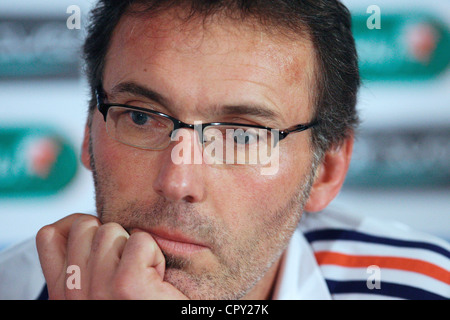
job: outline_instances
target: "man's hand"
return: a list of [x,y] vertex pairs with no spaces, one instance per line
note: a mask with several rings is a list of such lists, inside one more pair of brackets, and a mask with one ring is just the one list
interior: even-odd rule
[[[40,261],[47,284],[50,299],[188,299],[170,283],[163,281],[165,270],[165,259],[159,247],[151,235],[142,231],[134,230],[129,235],[123,227],[115,223],[102,224],[99,219],[90,215],[74,214],[60,220],[39,230],[36,240]],[[67,266],[75,265],[80,268],[81,284],[81,289],[71,289],[66,286]]]

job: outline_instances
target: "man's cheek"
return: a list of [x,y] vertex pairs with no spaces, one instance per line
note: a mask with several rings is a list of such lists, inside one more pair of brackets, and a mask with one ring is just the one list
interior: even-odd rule
[[[131,189],[142,188],[141,191],[148,190],[152,185],[151,175],[153,166],[151,160],[148,159],[149,151],[142,151],[110,140],[105,143],[99,143],[97,149],[94,149],[94,153],[96,168],[99,174],[101,173],[105,182],[107,181],[115,187],[117,192],[126,192]],[[142,185],[144,181],[147,185]],[[145,152],[148,154],[141,154]]]
[[286,166],[280,167],[277,173],[273,175],[263,175],[260,173],[261,167],[248,165],[238,169],[230,168],[228,176],[230,178],[226,181],[229,191],[233,196],[230,200],[237,205],[246,205],[250,209],[250,213],[254,211],[270,211],[270,207],[276,207],[277,203],[281,203],[285,197],[285,193],[290,190],[293,177],[292,172],[288,171]]

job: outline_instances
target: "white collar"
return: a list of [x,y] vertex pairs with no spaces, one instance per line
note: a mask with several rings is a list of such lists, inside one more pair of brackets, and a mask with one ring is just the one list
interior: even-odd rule
[[276,281],[274,295],[274,300],[330,300],[331,296],[323,276],[314,256],[312,249],[299,228],[297,228],[293,235],[289,244],[283,256]]

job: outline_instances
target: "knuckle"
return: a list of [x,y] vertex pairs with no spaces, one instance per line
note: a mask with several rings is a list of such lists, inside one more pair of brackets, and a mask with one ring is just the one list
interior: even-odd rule
[[132,239],[137,242],[138,242],[149,241],[147,240],[151,237],[148,233],[144,232],[135,232],[129,237]]
[[107,230],[114,231],[120,231],[124,230],[123,227],[119,224],[115,222],[108,222],[104,224],[103,223],[102,228],[103,228]]
[[36,242],[39,243],[44,243],[50,240],[52,236],[54,233],[55,229],[53,225],[46,225],[39,230],[36,235]]
[[119,224],[112,222],[108,222],[108,223],[101,225],[98,229],[96,234],[96,238],[98,241],[102,241],[111,237],[112,237],[123,230],[123,229]]
[[130,237],[130,239],[136,246],[141,247],[146,247],[147,249],[156,250],[157,247],[156,242],[152,236],[149,233],[145,232],[135,232],[137,233],[133,233]]
[[83,229],[93,227],[98,227],[100,226],[100,222],[96,217],[89,215],[82,214],[78,215],[77,213],[76,219],[73,224],[72,227],[74,229]]

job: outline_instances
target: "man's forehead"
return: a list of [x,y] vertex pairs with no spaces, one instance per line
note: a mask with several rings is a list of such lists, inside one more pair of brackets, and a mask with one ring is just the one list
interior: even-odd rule
[[153,15],[132,12],[124,15],[115,30],[112,41],[119,42],[122,46],[139,44],[143,41],[154,50],[159,51],[174,49],[181,53],[189,54],[194,53],[228,55],[233,53],[236,49],[249,51],[249,61],[255,61],[251,54],[270,58],[273,62],[279,64],[276,70],[280,71],[290,67],[294,64],[305,62],[314,51],[310,40],[302,36],[298,35],[298,41],[292,41],[292,37],[288,37],[283,33],[274,31],[269,34],[266,28],[250,21],[237,22],[227,18],[215,15],[207,18],[192,16],[188,20],[183,17],[182,8],[176,8]]
[[[198,58],[203,62],[202,68],[213,71],[219,62],[222,71],[227,69],[230,79],[235,80],[248,75],[244,72],[250,70],[254,79],[264,77],[265,82],[260,80],[259,85],[270,84],[280,80],[284,82],[285,87],[295,91],[300,87],[308,87],[301,100],[311,102],[310,92],[312,75],[314,71],[314,52],[311,41],[301,38],[295,42],[282,36],[277,39],[275,32],[269,35],[263,28],[259,28],[250,22],[246,24],[238,24],[234,21],[218,17],[207,20],[199,18],[193,18],[188,21],[179,18],[180,14],[176,11],[169,11],[150,16],[143,14],[126,14],[119,23],[114,32],[107,60],[115,56],[114,62],[133,64],[136,69],[138,64],[151,66],[158,64],[161,58],[166,59],[170,57],[174,65],[180,61],[193,61]],[[114,85],[123,79],[113,79]],[[133,51],[133,58],[126,55]],[[223,72],[216,77],[224,77]],[[131,74],[132,68],[127,68]],[[210,77],[214,80],[214,73]],[[160,68],[165,67],[159,63]]]

